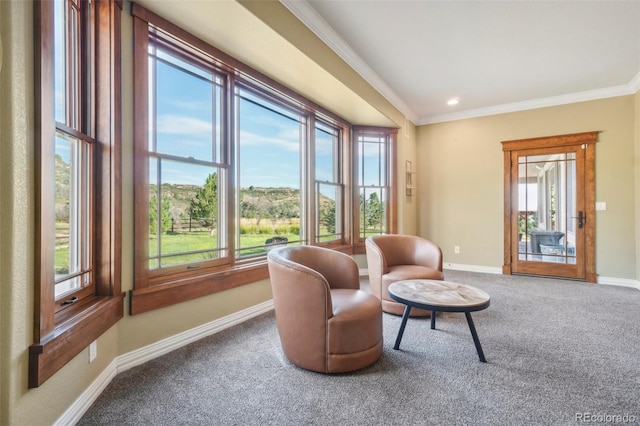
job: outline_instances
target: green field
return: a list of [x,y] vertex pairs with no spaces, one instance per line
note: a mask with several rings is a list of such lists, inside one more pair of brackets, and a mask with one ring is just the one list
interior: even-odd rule
[[[195,262],[215,258],[215,252],[209,251],[202,253],[189,253],[204,250],[210,250],[216,246],[216,234],[212,235],[207,231],[186,233],[167,233],[160,235],[161,249],[163,255],[171,254],[188,253],[183,255],[166,257],[161,261],[163,267],[190,262]],[[241,255],[245,256],[266,253],[265,243],[266,239],[275,235],[255,234],[240,234],[240,245],[243,249]],[[63,274],[68,272],[68,245],[56,247],[55,257],[56,273]],[[157,257],[158,239],[152,236],[149,241],[149,247],[150,257]],[[299,234],[285,234],[278,237],[284,237],[293,242],[299,240]],[[332,237],[325,237],[326,241]]]

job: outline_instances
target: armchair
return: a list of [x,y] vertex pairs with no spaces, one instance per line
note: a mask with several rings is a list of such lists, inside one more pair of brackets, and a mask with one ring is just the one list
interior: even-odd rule
[[[389,285],[397,281],[412,279],[429,279],[440,280],[444,279],[441,250],[435,243],[417,236],[391,234],[373,236],[366,239],[365,243],[371,293],[381,300],[383,311],[391,314],[402,315],[406,306],[390,298],[388,291]],[[431,311],[414,308],[411,311],[411,316],[431,316]]]
[[361,290],[357,263],[348,255],[332,250],[314,246],[292,246],[274,249],[268,253],[268,265],[278,331],[284,353],[293,364],[306,369],[324,373],[336,373],[352,371],[366,367],[377,361],[382,353],[383,342],[382,333],[382,312],[380,300],[369,293]]

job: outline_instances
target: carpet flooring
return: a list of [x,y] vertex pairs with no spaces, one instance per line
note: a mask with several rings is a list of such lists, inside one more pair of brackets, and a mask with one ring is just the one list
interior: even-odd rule
[[186,346],[117,375],[77,424],[82,425],[541,425],[570,425],[582,423],[640,423],[640,290],[544,278],[509,276],[446,270],[444,279],[476,286],[491,294],[491,307],[472,314],[488,363],[480,363],[463,313],[438,313],[436,330],[431,330],[429,319],[409,319],[399,351],[393,349],[401,318],[387,314],[383,315],[384,351],[380,361],[365,369],[347,374],[325,375],[300,369],[288,362],[281,349],[273,311]]

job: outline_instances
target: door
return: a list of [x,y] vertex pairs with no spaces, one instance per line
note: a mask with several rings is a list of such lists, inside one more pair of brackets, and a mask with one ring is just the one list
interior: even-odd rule
[[592,132],[571,135],[503,142],[505,154],[505,264],[503,268],[504,273],[550,276],[595,282],[594,253],[594,212],[595,208],[594,191],[594,149],[597,133]]

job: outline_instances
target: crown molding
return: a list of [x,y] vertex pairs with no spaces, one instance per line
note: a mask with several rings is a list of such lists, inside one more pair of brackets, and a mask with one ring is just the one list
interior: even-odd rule
[[634,77],[629,84],[629,88],[631,92],[631,94],[634,94],[640,91],[640,72]]
[[354,50],[346,43],[324,19],[305,1],[297,0],[279,0],[283,5],[342,59],[386,99],[409,119],[415,124],[418,120],[418,116]]
[[568,104],[602,99],[635,94],[640,88],[640,71],[628,84],[619,86],[550,97],[488,107],[443,114],[421,117],[415,125],[419,125],[434,124],[444,122],[502,114],[540,108],[556,106]]
[[628,84],[613,87],[525,101],[482,108],[428,116],[418,116],[382,79],[331,27],[305,0],[279,0],[284,6],[372,86],[395,107],[416,125],[424,125],[514,112],[608,98],[633,94],[640,90],[640,71]]

